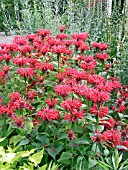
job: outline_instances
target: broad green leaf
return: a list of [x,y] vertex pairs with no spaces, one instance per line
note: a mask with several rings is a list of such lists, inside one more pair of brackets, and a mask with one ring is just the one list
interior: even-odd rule
[[58,155],[62,149],[62,146],[60,146],[56,148],[49,148],[47,151],[49,154],[50,155],[55,159],[56,155]]
[[24,136],[22,136],[19,134],[20,135],[12,136],[10,140],[10,144],[12,144],[13,143],[15,147],[17,144],[18,143],[23,139],[26,137]]
[[76,169],[77,170],[89,169],[88,168],[88,163],[86,159],[84,158],[86,157],[80,156],[77,158]]
[[89,163],[88,168],[92,168],[93,167],[97,164],[97,160],[96,160],[89,158]]
[[32,122],[28,122],[26,125],[28,135],[30,133],[33,127],[33,123]]
[[22,140],[19,144],[19,146],[22,146],[27,144],[31,141],[30,140],[26,138],[27,139]]
[[90,140],[87,135],[84,135],[80,138],[75,138],[73,139],[73,143],[78,144],[89,144],[89,140]]
[[40,169],[41,170],[46,170],[47,166],[47,164],[43,165]]
[[42,150],[37,153],[36,153],[31,156],[29,156],[29,160],[34,163],[35,167],[36,166],[41,162],[43,156],[44,150],[43,148]]
[[3,146],[0,146],[0,154],[3,158],[5,155],[5,150]]
[[54,163],[53,162],[52,169],[50,170],[58,170],[58,165]]
[[105,147],[104,154],[107,156],[109,154],[109,150],[106,148]]
[[36,149],[33,149],[29,151],[21,151],[16,154],[20,154],[22,158],[23,157],[26,157],[35,152]]
[[0,142],[5,141],[3,140],[7,137],[3,138],[0,138]]
[[11,162],[16,155],[16,153],[6,153],[5,158],[5,162],[11,163]]
[[71,161],[69,160],[72,158],[72,154],[69,152],[63,152],[60,157],[58,161],[58,162],[63,163],[67,165],[69,165]]

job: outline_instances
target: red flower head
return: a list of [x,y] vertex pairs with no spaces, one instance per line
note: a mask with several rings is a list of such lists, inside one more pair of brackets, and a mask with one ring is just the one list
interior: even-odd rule
[[53,108],[42,108],[42,110],[41,111],[37,111],[37,115],[36,113],[37,117],[38,117],[42,119],[42,121],[47,121],[56,120],[60,118],[60,115],[58,111]]
[[20,99],[21,98],[21,94],[18,92],[13,92],[8,95],[10,97],[11,101],[15,101]]
[[66,85],[56,85],[55,88],[56,95],[57,94],[61,96],[66,96],[70,93],[71,93],[72,90],[70,86]]
[[68,137],[70,141],[74,138],[76,138],[76,135],[73,133],[74,132],[68,129],[67,131],[68,133]]
[[73,99],[75,100],[69,99],[66,100],[62,102],[62,107],[66,109],[68,111],[72,111],[76,109],[77,110],[79,110],[82,105],[82,102],[79,100]]
[[41,29],[36,32],[42,37],[45,37],[51,33],[50,30],[47,30],[43,29],[45,30]]
[[49,107],[50,108],[54,107],[58,102],[58,100],[53,98],[53,99],[48,98],[46,101],[46,102]]
[[66,27],[65,25],[61,25],[63,26],[58,26],[58,27],[60,30],[60,32],[65,32],[63,31],[67,28]]

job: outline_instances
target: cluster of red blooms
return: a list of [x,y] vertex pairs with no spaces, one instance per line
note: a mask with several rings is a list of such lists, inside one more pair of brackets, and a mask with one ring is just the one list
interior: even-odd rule
[[[111,65],[106,61],[109,57],[107,51],[108,47],[107,44],[94,42],[89,46],[88,40],[89,34],[87,33],[75,33],[70,36],[64,33],[66,26],[59,26],[60,33],[55,36],[52,36],[50,30],[38,30],[37,33],[24,36],[16,36],[14,39],[12,44],[0,44],[0,82],[3,88],[9,82],[15,81],[16,90],[13,93],[10,88],[8,94],[0,87],[0,109],[0,115],[7,114],[7,116],[11,118],[17,126],[22,127],[24,126],[24,120],[28,118],[23,115],[19,115],[19,110],[25,109],[34,114],[33,122],[34,126],[41,123],[39,119],[46,121],[60,120],[64,118],[65,121],[76,122],[80,119],[84,119],[84,117],[87,113],[98,118],[98,125],[104,125],[105,129],[102,133],[96,132],[92,139],[96,142],[105,142],[113,147],[121,144],[127,147],[127,139],[122,137],[125,132],[122,133],[117,131],[115,127],[116,126],[114,113],[126,113],[127,108],[128,96],[127,88],[120,83],[117,78],[105,78],[101,72],[105,70],[108,71]],[[113,114],[110,113],[111,108],[107,105],[113,94],[119,96],[120,96],[113,105]],[[41,101],[43,106],[41,110],[39,110],[34,102],[37,98],[45,101]],[[74,133],[69,129],[68,133],[69,141],[76,137]],[[46,92],[48,89],[52,89],[53,97],[46,97],[50,94]],[[88,103],[89,101],[88,109],[82,110],[82,104]],[[22,83],[24,87],[19,87]],[[57,109],[61,106],[61,110]],[[58,61],[58,68],[56,65]],[[52,81],[50,84],[49,79]],[[59,104],[59,107],[55,106]]]
[[121,143],[121,134],[117,131],[113,130],[115,129],[109,129],[111,130],[107,130],[102,133],[98,132],[99,131],[95,132],[95,136],[93,136],[91,137],[94,142],[100,142],[98,143],[106,142],[112,147],[113,147],[117,146],[121,144],[120,141]]
[[82,102],[79,100],[73,99],[75,100],[70,99],[66,99],[68,100],[63,101],[61,105],[64,109],[67,109],[65,110],[69,112],[65,114],[64,118],[65,120],[69,120],[73,122],[77,121],[77,119],[82,119],[84,116],[84,112],[81,110],[80,109],[82,105]]

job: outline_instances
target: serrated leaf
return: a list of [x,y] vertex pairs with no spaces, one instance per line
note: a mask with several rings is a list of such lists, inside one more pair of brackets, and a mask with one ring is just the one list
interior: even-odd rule
[[35,167],[36,166],[39,164],[40,164],[41,161],[43,156],[44,150],[43,148],[42,150],[37,153],[36,153],[29,157],[29,160],[34,163]]

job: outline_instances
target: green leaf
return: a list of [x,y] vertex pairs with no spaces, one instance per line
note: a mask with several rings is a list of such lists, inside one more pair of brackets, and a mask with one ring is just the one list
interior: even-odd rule
[[0,154],[3,158],[5,155],[5,150],[3,146],[0,146]]
[[50,155],[55,159],[56,155],[58,155],[62,149],[62,146],[60,146],[56,148],[49,148],[47,151],[49,154]]
[[5,141],[3,140],[7,137],[3,138],[0,138],[0,142]]
[[28,135],[32,130],[33,126],[33,123],[32,122],[28,122],[26,125]]
[[26,138],[27,139],[22,140],[19,144],[19,146],[22,146],[27,144],[31,141],[30,140]]
[[[102,164],[103,165],[102,168],[103,166],[107,168],[107,167],[111,169],[113,169],[111,166],[106,163],[102,161],[99,161],[98,164],[101,165]],[[109,169],[108,168],[108,170],[109,170]]]
[[10,144],[12,144],[13,142],[14,146],[17,146],[15,145],[21,141],[21,140],[25,138],[25,136],[21,136],[20,134],[16,136],[12,136],[10,140]]
[[72,154],[69,152],[63,152],[61,155],[59,160],[57,161],[64,164],[69,165],[71,161],[69,160],[72,158]]
[[81,170],[85,169],[83,170],[88,169],[88,163],[86,159],[84,158],[86,157],[80,156],[77,158],[76,169],[77,170]]
[[109,170],[105,165],[100,162],[98,162],[98,165],[106,170]]
[[27,157],[31,154],[34,153],[36,149],[33,149],[29,151],[21,151],[16,154],[19,154],[23,157]]
[[47,166],[47,164],[43,165],[40,169],[41,170],[46,170]]
[[16,155],[16,153],[6,153],[5,158],[5,162],[11,163],[11,162],[14,158]]
[[119,155],[117,150],[116,149],[114,154],[113,152],[112,159],[113,165],[115,170],[117,170],[119,165]]
[[96,160],[89,158],[89,163],[88,168],[92,168],[93,167],[98,163],[97,160]]
[[29,157],[29,160],[34,163],[35,167],[36,166],[39,164],[40,164],[41,161],[43,156],[44,150],[43,148],[42,150],[37,153],[36,153]]
[[73,139],[73,143],[78,144],[89,144],[89,140],[90,140],[87,135],[84,135],[80,138],[75,138]]

